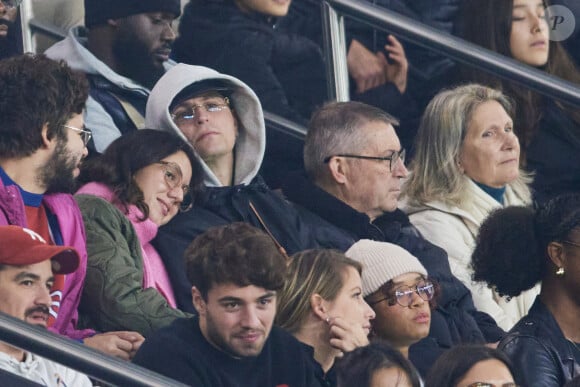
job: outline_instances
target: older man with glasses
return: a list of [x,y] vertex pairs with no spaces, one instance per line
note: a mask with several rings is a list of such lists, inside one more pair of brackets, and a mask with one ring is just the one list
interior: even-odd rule
[[329,103],[315,112],[310,122],[304,148],[304,160],[307,176],[298,174],[290,177],[283,187],[284,194],[291,201],[318,215],[348,234],[355,240],[366,239],[397,244],[419,259],[431,277],[440,284],[442,296],[433,312],[429,336],[410,347],[409,358],[424,376],[435,360],[445,349],[462,342],[497,342],[504,333],[489,315],[476,311],[469,291],[451,272],[445,251],[425,240],[410,223],[408,217],[397,207],[402,181],[408,174],[405,164],[405,154],[394,128],[398,123],[396,119],[378,108],[356,102]]
[[192,210],[178,215],[165,226],[160,228],[156,241],[156,247],[163,258],[172,282],[179,307],[184,310],[194,312],[191,295],[191,286],[183,269],[183,253],[191,241],[210,227],[235,222],[246,222],[267,232],[290,254],[310,248],[325,246],[341,246],[344,250],[353,242],[341,231],[314,215],[303,216],[279,194],[268,187],[259,173],[266,148],[266,129],[260,102],[255,94],[246,84],[235,78],[205,67],[179,64],[166,72],[153,89],[147,104],[146,126],[176,133],[192,146],[203,165],[205,192],[195,203]]

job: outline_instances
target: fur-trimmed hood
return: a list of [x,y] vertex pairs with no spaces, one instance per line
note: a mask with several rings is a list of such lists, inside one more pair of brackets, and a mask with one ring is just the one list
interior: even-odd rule
[[[173,121],[170,115],[169,107],[174,99],[182,90],[196,82],[211,80],[219,80],[230,85],[233,90],[230,95],[231,105],[236,112],[239,122],[238,128],[239,133],[234,150],[235,156],[234,184],[248,184],[257,174],[263,160],[265,149],[265,124],[261,105],[257,96],[246,84],[234,77],[220,73],[207,67],[178,64],[165,73],[153,88],[149,97],[146,110],[146,127],[174,132],[186,141],[188,141]],[[210,168],[198,157],[202,163],[204,172],[204,184],[209,187],[223,186]]]

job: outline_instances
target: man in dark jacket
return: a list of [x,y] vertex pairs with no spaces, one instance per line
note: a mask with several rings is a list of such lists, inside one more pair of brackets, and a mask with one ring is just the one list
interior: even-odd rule
[[313,387],[319,385],[300,343],[291,335],[282,329],[273,325],[276,313],[277,293],[283,286],[286,272],[286,259],[269,235],[245,223],[235,223],[212,228],[197,238],[187,249],[185,255],[188,277],[192,284],[193,301],[198,315],[190,319],[179,319],[170,326],[163,328],[145,342],[134,359],[135,363],[190,385],[200,387],[271,386]]
[[181,13],[180,0],[141,0],[137,1],[97,0],[85,0],[85,27],[73,27],[66,38],[49,48],[46,53],[51,59],[63,59],[74,69],[86,73],[90,82],[90,93],[84,118],[86,126],[92,130],[94,142],[89,145],[98,152],[104,151],[111,142],[123,134],[143,127],[146,103],[150,90],[156,82],[174,62],[169,60],[172,44],[176,36],[172,28],[172,23]]
[[178,64],[167,72],[152,90],[147,106],[146,126],[173,132],[191,144],[203,164],[205,193],[197,199],[191,211],[179,214],[167,225],[160,229],[155,244],[164,261],[174,288],[178,306],[183,310],[193,312],[191,302],[191,285],[185,276],[182,259],[184,250],[194,238],[212,226],[242,221],[267,231],[290,254],[309,248],[338,246],[345,250],[353,242],[343,232],[313,214],[301,214],[279,194],[269,189],[258,173],[262,162],[265,148],[265,124],[260,103],[256,95],[246,84],[235,78],[204,67]]
[[441,298],[433,313],[429,337],[410,347],[410,359],[424,376],[441,351],[460,343],[497,342],[504,333],[490,316],[475,310],[470,292],[451,272],[445,251],[424,239],[402,211],[397,208],[402,180],[408,172],[404,164],[405,153],[393,128],[398,122],[383,111],[358,102],[330,103],[315,113],[310,124],[304,151],[304,161],[308,176],[293,176],[283,187],[285,195],[292,201],[342,229],[354,239],[370,239],[397,244],[416,256],[441,287]]

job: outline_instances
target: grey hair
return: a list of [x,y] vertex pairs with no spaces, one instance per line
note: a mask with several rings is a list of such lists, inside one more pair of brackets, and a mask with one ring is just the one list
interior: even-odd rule
[[[414,159],[411,165],[411,174],[404,187],[404,194],[408,199],[410,204],[422,204],[433,201],[441,201],[452,206],[465,204],[471,199],[467,194],[468,177],[461,172],[458,163],[463,142],[474,112],[482,104],[489,101],[496,101],[503,107],[510,116],[514,117],[514,106],[510,98],[505,95],[500,91],[477,84],[468,84],[440,92],[431,101],[423,114],[415,142],[415,152]],[[521,169],[518,178],[508,185],[527,203],[531,196],[528,184],[532,179]]]
[[342,153],[355,153],[363,151],[367,144],[367,138],[361,135],[359,130],[365,123],[379,121],[394,125],[400,124],[397,119],[380,109],[360,102],[331,102],[318,109],[313,115],[310,121],[304,147],[304,163],[307,174],[315,182],[319,182],[325,175],[326,167],[324,161],[326,157]]

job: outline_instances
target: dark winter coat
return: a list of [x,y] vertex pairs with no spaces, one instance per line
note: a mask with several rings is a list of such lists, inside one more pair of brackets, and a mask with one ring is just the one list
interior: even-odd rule
[[527,315],[518,322],[500,343],[498,348],[505,352],[513,363],[516,380],[523,386],[529,386],[558,387],[563,385],[568,381],[580,375],[580,347],[567,340],[554,317],[538,297]]
[[475,309],[470,291],[451,272],[445,251],[424,239],[402,211],[398,210],[392,213],[386,213],[372,222],[367,215],[357,211],[332,195],[311,183],[305,176],[294,175],[282,189],[289,200],[315,213],[327,221],[347,232],[354,240],[369,239],[396,244],[404,248],[417,257],[427,270],[430,276],[438,282],[441,289],[441,295],[437,303],[437,308],[433,311],[429,336],[410,347],[410,359],[424,377],[437,357],[446,349],[460,343],[472,343],[497,342],[505,333],[490,316]]

